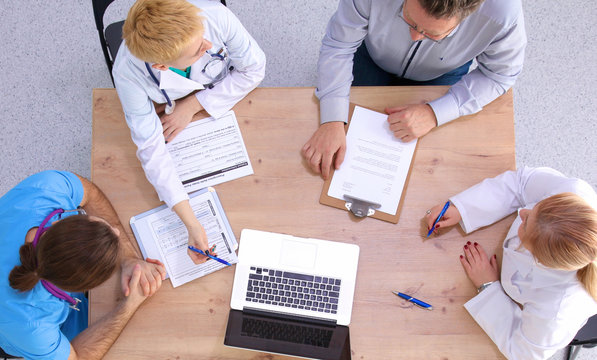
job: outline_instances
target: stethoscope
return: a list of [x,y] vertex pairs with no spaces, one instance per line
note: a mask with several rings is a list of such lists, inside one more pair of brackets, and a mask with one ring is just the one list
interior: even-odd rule
[[[81,300],[77,298],[74,298],[48,281],[42,279],[41,282],[43,286],[49,293],[58,298],[65,301],[70,304],[69,307],[73,309],[78,311],[80,310],[77,306]],[[39,239],[51,226],[45,227],[45,226],[52,217],[58,214],[62,214],[68,212],[78,212],[81,214],[85,214],[85,212],[81,207],[75,210],[71,210],[57,209],[52,212],[46,217],[38,228],[35,235],[34,239],[32,243],[34,250]]]
[[[222,47],[217,53],[211,53],[207,52],[211,57],[202,70],[203,77],[204,76],[212,81],[207,84],[202,84],[204,88],[211,89],[225,78],[230,71],[234,70],[234,66],[230,66],[230,60],[226,48]],[[175,101],[170,99],[167,93],[164,89],[160,89],[166,100],[167,104],[165,108],[165,114],[172,114],[175,107]],[[146,61],[145,63],[146,69],[159,89],[160,84],[157,78],[151,69],[150,65]],[[210,69],[214,69],[223,62],[224,65],[217,75],[212,75]]]

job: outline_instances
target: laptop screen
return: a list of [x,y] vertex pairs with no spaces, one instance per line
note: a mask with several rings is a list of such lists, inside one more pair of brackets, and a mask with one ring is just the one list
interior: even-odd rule
[[350,359],[350,344],[348,327],[329,324],[313,323],[294,316],[282,318],[270,313],[259,311],[251,311],[251,313],[244,313],[238,310],[230,310],[224,344],[229,346],[274,353],[319,359],[342,360]]

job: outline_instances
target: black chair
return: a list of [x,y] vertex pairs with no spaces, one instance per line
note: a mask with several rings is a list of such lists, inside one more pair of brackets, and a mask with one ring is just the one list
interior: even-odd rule
[[[122,41],[122,28],[125,20],[110,24],[107,28],[104,29],[103,17],[107,8],[115,0],[92,0],[93,9],[96,25],[105,59],[113,83],[114,85],[114,81],[112,73],[113,62],[116,57],[119,47]],[[219,0],[225,7],[226,5],[225,0]]]
[[1,358],[5,360],[10,359],[14,359],[18,358],[18,357],[8,354],[1,348],[0,349],[0,358]]
[[597,315],[593,315],[587,322],[579,331],[576,335],[573,340],[568,346],[568,360],[574,360],[578,354],[581,348],[591,348],[597,346]]

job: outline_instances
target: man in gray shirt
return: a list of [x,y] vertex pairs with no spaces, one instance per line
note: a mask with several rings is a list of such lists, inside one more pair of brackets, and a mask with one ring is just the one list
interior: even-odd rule
[[[331,165],[338,169],[344,158],[346,144],[344,127],[348,119],[350,85],[452,85],[447,94],[425,104],[408,104],[386,108],[390,128],[398,139],[408,142],[424,135],[434,128],[462,116],[478,112],[486,105],[507,91],[514,83],[522,68],[526,39],[521,0],[340,0],[338,9],[329,22],[322,43],[318,65],[318,83],[316,94],[320,101],[320,127],[302,149],[302,154],[315,172],[327,179]],[[473,58],[477,60],[477,67],[468,73]]]

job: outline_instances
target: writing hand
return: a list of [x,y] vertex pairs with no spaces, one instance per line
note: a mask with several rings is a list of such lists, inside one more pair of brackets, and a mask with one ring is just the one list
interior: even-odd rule
[[[440,220],[435,226],[434,233],[436,233],[441,228],[447,228],[455,225],[459,223],[461,219],[461,216],[459,210],[452,203]],[[424,220],[427,225],[427,232],[432,228],[433,224],[439,215],[443,208],[445,204],[441,204],[433,207],[425,214]]]

